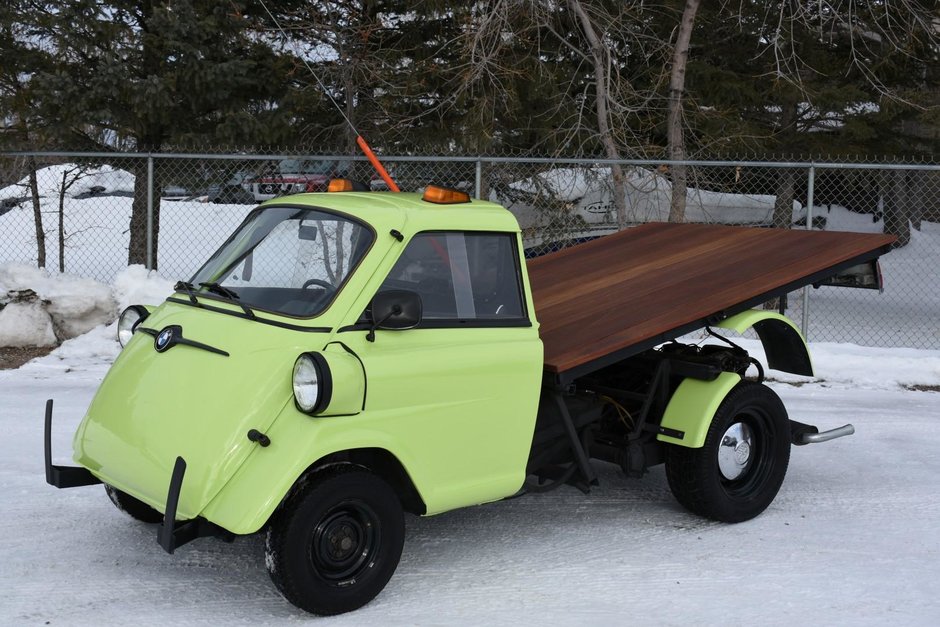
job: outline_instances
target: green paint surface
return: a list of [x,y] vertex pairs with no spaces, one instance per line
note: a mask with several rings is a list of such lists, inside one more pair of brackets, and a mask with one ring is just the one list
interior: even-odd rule
[[[180,344],[158,354],[151,336],[138,331],[120,354],[99,389],[74,439],[75,460],[106,482],[163,511],[174,460],[181,455],[188,463],[177,515],[180,520],[200,516],[240,535],[258,531],[300,476],[325,456],[352,449],[381,448],[398,458],[431,514],[510,496],[521,487],[535,423],[542,372],[542,348],[527,278],[523,271],[523,289],[531,327],[419,328],[404,331],[378,330],[375,342],[366,342],[366,331],[344,329],[355,324],[412,235],[424,230],[511,232],[522,250],[519,228],[514,216],[498,205],[478,201],[449,207],[424,203],[416,194],[340,193],[298,195],[264,203],[319,207],[355,216],[375,228],[376,242],[327,310],[309,320],[258,312],[258,317],[305,327],[327,327],[330,332],[308,332],[279,327],[169,301],[154,309],[141,326],[156,330],[179,324],[185,337],[229,352],[227,357]],[[291,380],[295,358],[308,351],[320,351],[334,367],[334,403],[324,416],[308,416],[294,407]],[[272,444],[264,448],[246,438],[250,428],[267,434]],[[201,302],[238,313],[239,307],[204,297]],[[404,243],[389,234],[393,228],[405,235]],[[357,355],[362,366],[341,346],[340,342]]]

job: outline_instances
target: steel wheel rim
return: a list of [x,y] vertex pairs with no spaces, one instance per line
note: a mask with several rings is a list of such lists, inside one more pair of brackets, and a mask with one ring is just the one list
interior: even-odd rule
[[380,544],[379,521],[374,511],[362,501],[349,501],[337,505],[326,512],[317,525],[312,535],[309,550],[310,561],[315,572],[326,581],[336,586],[351,585],[374,565]]

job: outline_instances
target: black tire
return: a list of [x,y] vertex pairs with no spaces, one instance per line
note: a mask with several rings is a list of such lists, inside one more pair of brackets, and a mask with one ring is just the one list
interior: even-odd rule
[[105,490],[110,500],[118,509],[139,521],[147,523],[159,523],[163,521],[164,516],[156,510],[145,503],[128,494],[121,491],[111,485],[105,484]]
[[360,466],[336,466],[316,473],[309,482],[290,496],[276,513],[268,527],[265,545],[265,563],[272,581],[285,598],[297,607],[318,615],[333,615],[355,610],[369,602],[384,588],[398,565],[404,541],[404,522],[402,506],[397,495],[385,481]]
[[788,415],[782,402],[774,392],[762,384],[744,381],[737,385],[722,402],[712,420],[702,448],[694,449],[673,445],[666,447],[666,472],[670,489],[680,504],[692,512],[719,521],[733,523],[752,519],[765,510],[774,499],[786,475],[790,452],[790,432]]

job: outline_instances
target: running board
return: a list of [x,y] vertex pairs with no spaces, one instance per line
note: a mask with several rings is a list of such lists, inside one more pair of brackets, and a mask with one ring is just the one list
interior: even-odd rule
[[841,427],[822,432],[819,432],[818,428],[814,426],[801,423],[790,420],[791,432],[791,443],[795,445],[803,445],[815,443],[819,443],[854,434],[855,430],[853,424],[847,424]]

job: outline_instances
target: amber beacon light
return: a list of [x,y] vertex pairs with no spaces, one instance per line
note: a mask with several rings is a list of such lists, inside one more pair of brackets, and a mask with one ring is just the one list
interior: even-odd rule
[[438,186],[430,185],[425,190],[422,199],[427,202],[438,204],[447,204],[470,203],[471,199],[468,193]]

